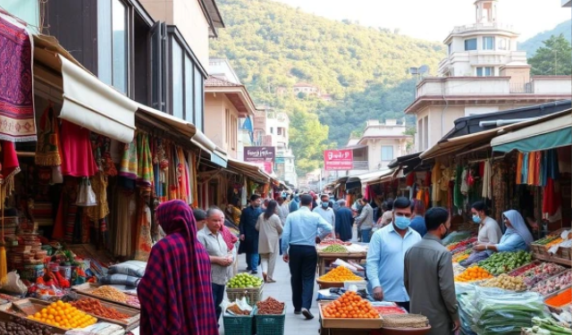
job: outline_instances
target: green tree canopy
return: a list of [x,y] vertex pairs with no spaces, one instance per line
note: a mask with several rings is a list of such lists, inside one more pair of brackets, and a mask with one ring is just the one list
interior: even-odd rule
[[572,47],[570,42],[565,38],[563,34],[557,36],[553,35],[547,40],[543,42],[544,46],[539,48],[538,49],[533,57],[529,58],[528,62],[531,66],[531,75],[572,75]]

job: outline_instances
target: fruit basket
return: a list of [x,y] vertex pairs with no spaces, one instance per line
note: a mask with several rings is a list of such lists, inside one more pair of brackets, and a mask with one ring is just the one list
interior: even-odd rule
[[261,300],[264,284],[259,287],[249,288],[228,288],[226,289],[228,300],[231,301],[239,300],[245,297],[249,305],[254,306],[257,302]]

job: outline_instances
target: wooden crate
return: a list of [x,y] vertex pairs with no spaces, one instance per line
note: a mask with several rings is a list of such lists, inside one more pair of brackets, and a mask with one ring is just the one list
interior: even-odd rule
[[100,297],[91,293],[101,285],[93,283],[83,283],[85,284],[77,285],[72,287],[72,290],[75,291],[80,294],[94,298],[99,300],[121,305],[127,307],[136,309],[140,310],[140,306],[134,306],[127,303],[124,303]]
[[[0,314],[3,313],[14,316],[18,317],[25,318],[29,321],[45,326],[48,326],[56,329],[62,334],[66,332],[66,329],[58,327],[48,325],[44,323],[35,320],[27,319],[27,316],[32,315],[39,312],[53,303],[31,298],[30,298],[20,300],[6,304],[0,306]],[[20,308],[21,309],[17,309],[13,306],[17,303]],[[21,311],[23,306],[24,308],[25,316]]]
[[[136,308],[132,307],[127,307],[121,304],[108,302],[97,298],[89,297],[95,299],[100,301],[102,305],[108,308],[113,308],[118,311],[129,316],[129,318],[121,320],[111,319],[99,316],[95,314],[90,313],[86,313],[106,322],[116,324],[126,328],[127,331],[132,330],[139,326],[140,320],[140,310]],[[82,294],[78,294],[79,300],[83,299],[88,298],[88,296]]]
[[323,328],[355,329],[377,329],[381,328],[382,324],[382,318],[375,319],[343,318],[324,318],[323,313],[323,309],[332,302],[319,302],[319,309],[321,324]]
[[[0,321],[7,322],[12,322],[17,320],[18,319],[25,319],[24,317],[19,315],[12,314],[5,311],[0,308]],[[45,327],[53,334],[65,334],[65,330],[48,325],[32,320],[26,319],[28,322],[33,323],[41,325]]]

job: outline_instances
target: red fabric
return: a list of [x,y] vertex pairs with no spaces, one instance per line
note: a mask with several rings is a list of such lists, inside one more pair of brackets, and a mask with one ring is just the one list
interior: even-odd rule
[[230,232],[230,231],[227,227],[223,225],[220,230],[224,240],[227,245],[228,249],[228,251],[231,251],[234,247],[234,246],[238,239],[235,235]]
[[145,274],[138,286],[138,296],[141,303],[141,314],[140,335],[217,335],[218,331],[211,282],[211,268],[209,255],[197,238],[195,220],[190,208],[186,203],[180,200],[173,200],[162,204],[156,209],[156,216],[160,225],[167,235],[153,246],[147,265]]
[[20,171],[18,157],[16,152],[15,147],[13,142],[6,141],[2,141],[2,166],[1,171],[3,179],[8,179]]
[[425,186],[430,186],[431,184],[431,172],[429,171],[426,172],[425,181]]
[[543,208],[542,212],[547,213],[551,216],[555,214],[560,207],[561,206],[562,198],[560,193],[555,191],[554,182],[553,178],[548,178],[547,184],[544,189],[543,196]]
[[90,131],[67,121],[63,120],[60,132],[61,132],[62,167],[61,167],[63,176],[86,177],[90,177],[96,174],[97,170],[97,166],[92,151],[90,137]]
[[483,177],[484,175],[485,164],[484,162],[480,162],[479,165],[479,176]]
[[415,172],[410,172],[406,177],[406,185],[409,186],[413,186],[413,185],[415,181]]

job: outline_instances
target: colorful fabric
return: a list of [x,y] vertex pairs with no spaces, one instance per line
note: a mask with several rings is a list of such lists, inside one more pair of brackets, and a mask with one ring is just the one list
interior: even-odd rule
[[125,145],[124,151],[120,166],[119,176],[127,178],[127,179],[136,180],[138,175],[138,157],[137,153],[138,147],[137,140],[138,142],[138,136],[135,136],[131,143]]
[[45,109],[41,117],[38,133],[39,133],[36,149],[35,161],[36,165],[45,166],[56,166],[61,165],[60,144],[60,138],[58,121],[52,107],[50,106]]
[[100,220],[105,218],[109,213],[109,208],[107,198],[107,188],[108,182],[107,177],[104,173],[100,171],[95,176],[90,179],[92,188],[96,196],[97,204],[96,206],[91,206],[86,208],[86,213],[89,218],[93,220]]
[[4,18],[0,16],[0,67],[1,71],[0,90],[0,140],[14,142],[37,141],[33,101],[32,46],[31,39],[24,28],[11,23]]
[[20,172],[20,168],[18,158],[15,147],[13,142],[6,141],[2,141],[1,147],[2,149],[2,161],[0,179],[0,183],[6,185],[5,188],[6,195],[10,195],[14,190],[14,176]]
[[77,125],[62,119],[61,131],[62,165],[62,172],[64,176],[83,177],[90,177],[95,175],[98,170],[93,154],[90,137],[90,131]]
[[536,152],[531,152],[529,153],[528,162],[528,174],[526,182],[529,185],[535,185],[535,175],[537,174],[536,167]]
[[136,136],[138,137],[137,156],[137,180],[140,185],[150,187],[153,183],[154,179],[153,172],[153,160],[149,144],[149,136],[146,134],[140,133]]
[[432,185],[431,191],[432,189],[431,199],[433,203],[434,206],[438,205],[438,203],[441,199],[440,198],[440,187],[439,183],[441,178],[441,166],[439,162],[436,162],[431,173],[431,187]]
[[517,157],[516,177],[516,183],[517,185],[522,183],[522,172],[523,166],[524,154],[520,152],[518,152]]
[[147,262],[152,248],[153,243],[151,235],[151,210],[145,203],[140,209],[138,216],[138,239],[136,245],[135,255],[134,259],[137,260]]
[[197,238],[196,224],[189,206],[181,200],[173,200],[159,206],[156,211],[157,220],[167,236],[155,244],[151,251],[145,274],[138,287],[138,296],[141,303],[141,316],[140,335],[181,335],[186,334],[207,335],[218,335],[217,322],[211,284],[211,268],[209,255]]

